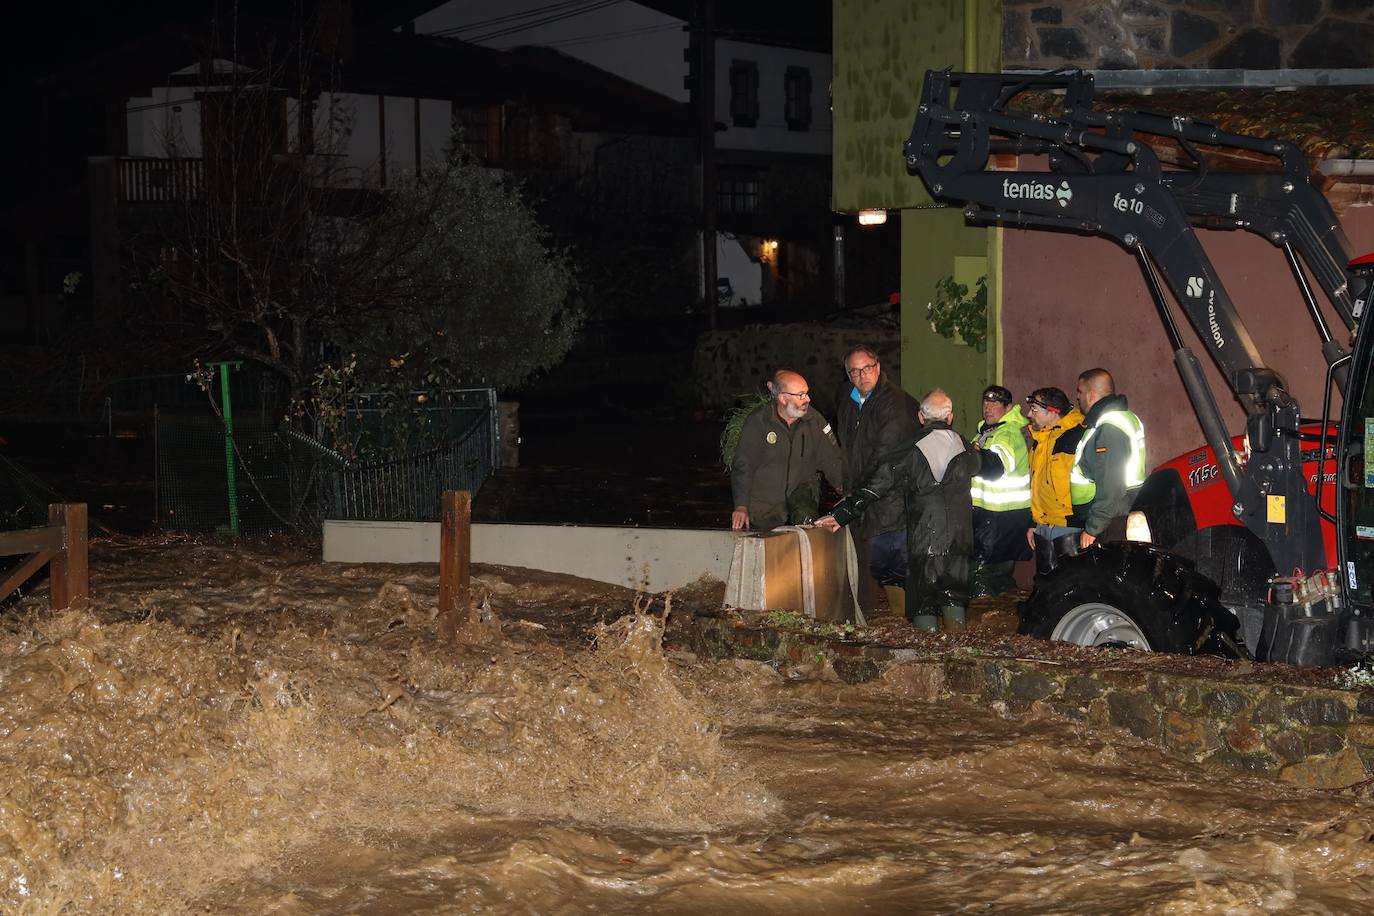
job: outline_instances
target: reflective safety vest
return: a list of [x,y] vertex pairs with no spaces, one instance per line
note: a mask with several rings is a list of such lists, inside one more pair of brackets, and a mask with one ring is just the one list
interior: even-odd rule
[[1000,460],[1004,470],[1002,476],[992,480],[976,476],[971,481],[972,506],[994,512],[1028,508],[1031,504],[1031,482],[1029,452],[1023,430],[1027,423],[1020,411],[1020,405],[1016,405],[1004,415],[1002,420],[983,444],[984,450],[992,451]]
[[1085,432],[1077,447],[1070,476],[1070,491],[1072,503],[1076,506],[1091,502],[1096,494],[1096,483],[1083,470],[1083,459],[1086,454],[1090,454],[1098,432],[1104,425],[1110,425],[1121,431],[1127,438],[1130,450],[1124,469],[1124,484],[1128,490],[1142,485],[1147,475],[1147,470],[1144,427],[1139,418],[1127,410],[1113,410],[1103,414],[1097,419],[1096,424]]

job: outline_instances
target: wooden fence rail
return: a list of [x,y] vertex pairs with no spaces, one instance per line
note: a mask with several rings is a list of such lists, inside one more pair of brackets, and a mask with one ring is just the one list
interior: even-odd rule
[[83,504],[49,504],[49,525],[36,528],[0,532],[0,556],[21,556],[26,557],[0,581],[0,600],[7,598],[47,565],[50,569],[50,607],[58,611],[89,597],[87,506]]

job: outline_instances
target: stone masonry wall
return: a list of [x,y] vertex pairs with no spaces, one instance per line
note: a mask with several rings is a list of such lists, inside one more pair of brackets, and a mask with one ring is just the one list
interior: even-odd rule
[[1367,792],[1374,769],[1374,695],[1359,692],[1243,682],[1151,671],[1128,663],[1069,667],[1053,662],[871,646],[801,631],[741,624],[726,618],[698,617],[690,629],[689,647],[702,656],[747,658],[785,666],[830,667],[840,679],[855,683],[881,678],[903,694],[927,702],[955,696],[991,708],[1008,717],[1045,715],[1070,719],[1095,728],[1122,729],[1175,757],[1210,763],[1307,787],[1332,789],[1353,787]]
[[1327,69],[1374,67],[1374,4],[1367,0],[1003,0],[1003,67],[1009,69],[1046,69],[1068,65],[1091,69]]

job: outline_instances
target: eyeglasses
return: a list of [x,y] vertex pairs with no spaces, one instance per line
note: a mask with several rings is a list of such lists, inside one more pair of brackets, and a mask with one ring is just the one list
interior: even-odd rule
[[1048,411],[1050,410],[1049,406],[1034,400],[1028,399],[1028,411],[1033,411],[1037,410]]
[[809,391],[795,392],[791,392],[780,390],[775,393],[782,395],[800,398],[809,396]]
[[878,367],[878,363],[870,363],[868,365],[847,369],[847,375],[852,378],[856,378],[869,373],[876,371]]

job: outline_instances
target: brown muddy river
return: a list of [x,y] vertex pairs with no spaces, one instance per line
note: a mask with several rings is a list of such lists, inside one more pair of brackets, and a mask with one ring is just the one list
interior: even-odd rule
[[630,592],[566,578],[479,566],[474,586],[486,609],[450,647],[438,637],[436,567],[328,567],[288,548],[107,542],[94,548],[92,609],[50,615],[41,592],[6,612],[0,642],[0,910],[7,913],[911,913],[1368,913],[1374,885],[1374,805],[1174,761],[1124,735],[1105,738],[1053,719],[1008,720],[985,708],[917,701],[898,678],[848,687],[819,670],[779,672],[758,663],[710,662],[660,648],[662,601],[635,616]]

